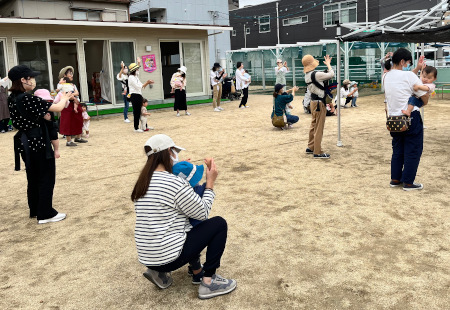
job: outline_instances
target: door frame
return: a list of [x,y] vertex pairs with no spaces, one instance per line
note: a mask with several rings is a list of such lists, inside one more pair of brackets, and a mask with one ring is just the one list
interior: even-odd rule
[[122,105],[124,108],[125,104],[121,101],[117,102],[115,96],[115,84],[113,81],[115,80],[116,74],[117,73],[113,72],[112,56],[111,43],[119,42],[120,43],[132,43],[133,45],[133,51],[134,55],[133,59],[137,59],[136,40],[137,39],[126,40],[128,39],[110,39],[108,44],[109,48],[108,47],[109,58],[109,62],[110,72],[112,73],[111,86],[112,93],[114,94],[112,102],[113,106],[117,106],[121,107]]
[[[185,65],[184,60],[182,46],[183,43],[200,43],[201,58],[202,74],[203,92],[193,93],[186,93],[187,97],[203,96],[208,95],[206,79],[207,75],[207,69],[205,66],[206,57],[205,59],[205,40],[185,39],[179,39],[174,38],[174,39],[158,39],[159,59],[157,60],[159,67],[161,69],[160,78],[163,82],[162,69],[162,61],[161,42],[178,42],[179,46],[180,58],[180,66]],[[163,95],[163,100],[171,100],[170,98],[164,99],[164,87],[161,82],[160,90]]]

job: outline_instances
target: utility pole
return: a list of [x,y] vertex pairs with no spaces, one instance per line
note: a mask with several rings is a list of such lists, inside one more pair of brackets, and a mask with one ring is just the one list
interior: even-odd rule
[[341,75],[340,71],[341,55],[340,42],[339,38],[341,34],[341,27],[338,23],[336,28],[337,40],[337,59],[336,64],[337,62],[336,71],[336,77],[338,85],[337,86],[337,100],[338,120],[337,118],[338,126],[338,137],[337,146],[342,148],[343,144],[341,140],[341,112],[340,95]]
[[[215,62],[219,61],[218,60],[217,53],[217,42],[216,35],[214,35],[214,54]],[[215,19],[217,18],[218,14],[218,12],[216,11],[208,11],[211,15],[213,23],[214,26],[215,24]]]
[[279,3],[277,0],[276,4],[276,8],[277,22],[277,43],[280,44],[280,37],[279,20]]
[[368,0],[364,1],[366,2],[366,27],[368,27],[368,22],[369,24],[368,17],[368,11],[369,13],[368,4]]
[[247,45],[246,36],[246,26],[244,23],[244,48],[248,47],[245,45]]

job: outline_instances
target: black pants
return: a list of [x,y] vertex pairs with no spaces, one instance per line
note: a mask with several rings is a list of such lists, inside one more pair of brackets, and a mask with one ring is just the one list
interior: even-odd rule
[[243,96],[240,103],[239,107],[244,106],[246,106],[248,98],[248,86],[247,88],[243,88],[242,90]]
[[188,263],[192,266],[194,270],[199,269],[198,263],[199,261],[201,251],[207,246],[206,259],[203,268],[205,277],[210,277],[215,274],[216,270],[220,265],[220,260],[224,252],[227,236],[227,222],[221,217],[214,217],[200,223],[187,233],[187,237],[180,255],[175,261],[161,266],[149,266],[148,268],[161,272],[168,272],[173,271],[183,266]]
[[8,124],[10,119],[9,118],[5,118],[7,119],[0,120],[0,132],[4,130],[6,133],[8,130]]
[[28,183],[27,193],[30,212],[30,217],[37,216],[37,220],[41,220],[51,218],[57,215],[58,212],[52,207],[52,201],[55,182],[55,158],[47,159],[45,149],[38,152],[30,152],[30,165],[26,168],[26,172]]
[[138,94],[131,94],[130,99],[130,100],[132,104],[134,120],[134,128],[135,130],[139,129],[139,125],[140,121],[141,111],[143,100],[143,99],[142,95]]

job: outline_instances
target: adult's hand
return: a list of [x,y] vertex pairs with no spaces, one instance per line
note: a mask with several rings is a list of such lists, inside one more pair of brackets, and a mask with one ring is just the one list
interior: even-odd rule
[[150,79],[146,82],[149,84],[154,84],[154,81]]
[[51,119],[51,117],[49,113],[46,113],[44,117],[43,118],[48,121],[52,120]]
[[331,57],[328,55],[327,55],[323,58],[325,59],[323,63],[328,66],[332,65],[331,64],[332,57]]
[[210,167],[207,168],[206,175],[206,188],[208,188],[213,189],[215,181],[218,175],[218,171],[213,158],[211,158],[211,163]]

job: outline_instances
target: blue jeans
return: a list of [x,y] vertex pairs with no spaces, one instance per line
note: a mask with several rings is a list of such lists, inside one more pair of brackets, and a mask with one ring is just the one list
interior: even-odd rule
[[125,120],[128,119],[128,115],[129,103],[127,96],[128,95],[123,95],[124,105],[125,103],[123,112],[124,114],[124,118]]
[[352,101],[351,106],[355,106],[354,107],[356,106],[356,101],[358,97],[352,97]]
[[415,179],[421,156],[423,149],[423,122],[419,111],[413,111],[411,114],[411,124],[408,131],[404,132],[391,132],[392,140],[392,146],[393,152],[391,162],[391,179],[400,181],[407,184],[413,184]]
[[299,121],[299,117],[294,115],[286,115],[286,117],[287,123],[292,124],[293,124]]
[[420,108],[424,105],[423,101],[421,101],[423,100],[414,96],[411,96],[408,101],[408,105],[412,105],[417,107]]

